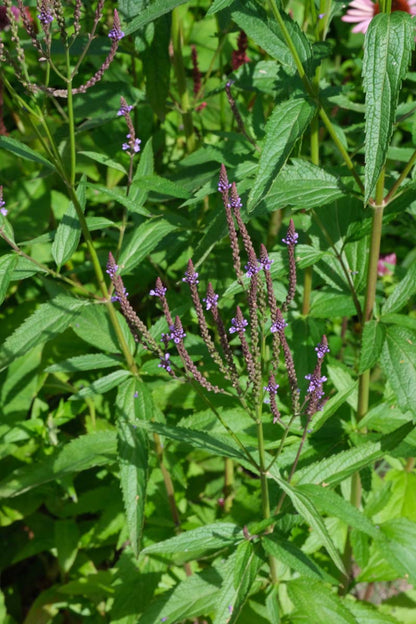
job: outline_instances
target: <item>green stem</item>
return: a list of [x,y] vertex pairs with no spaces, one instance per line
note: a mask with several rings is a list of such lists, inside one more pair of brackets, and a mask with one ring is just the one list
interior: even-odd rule
[[69,180],[71,187],[75,188],[76,170],[76,155],[75,132],[75,125],[73,104],[72,83],[69,49],[66,48],[66,67],[67,71],[68,109],[68,123],[70,147],[70,175]]
[[224,512],[229,513],[232,507],[234,479],[234,463],[231,458],[227,457],[224,462],[224,486],[223,490],[224,496]]
[[187,87],[185,70],[182,52],[183,42],[182,21],[179,12],[179,6],[172,11],[172,25],[171,29],[172,33],[173,61],[177,81],[177,85],[180,99],[181,112],[186,139],[187,150],[189,154],[195,149],[195,137],[192,119],[192,115],[190,103],[190,99]]
[[396,193],[398,189],[412,168],[416,161],[416,151],[415,151],[399,177],[394,184],[384,199],[385,206],[392,200]]

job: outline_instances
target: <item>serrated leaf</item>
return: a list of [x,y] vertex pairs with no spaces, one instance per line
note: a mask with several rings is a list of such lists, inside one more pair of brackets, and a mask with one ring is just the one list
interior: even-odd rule
[[[52,255],[59,269],[70,259],[77,248],[81,237],[81,228],[78,216],[76,210],[72,201],[71,201],[66,212],[58,226],[52,246]],[[86,176],[83,175],[76,191],[78,201],[83,212],[84,212],[86,203]]]
[[365,371],[372,368],[377,363],[382,349],[385,337],[385,330],[384,325],[375,320],[371,320],[365,323],[362,334],[359,369],[359,374],[361,374]]
[[[105,195],[125,207],[131,212],[135,212],[142,215],[148,217],[152,214],[133,198],[128,196],[123,193],[114,189],[110,189],[102,185],[90,183],[88,183],[87,187]],[[141,162],[143,154],[140,161]]]
[[358,624],[401,624],[397,619],[386,613],[381,612],[374,606],[368,603],[365,603],[358,601],[346,601],[345,605],[354,616]]
[[84,387],[74,394],[69,397],[70,401],[82,400],[83,398],[95,395],[102,395],[116,387],[127,377],[131,376],[131,372],[123,369],[121,369],[108,374],[94,381],[88,386]]
[[218,595],[215,618],[212,624],[232,624],[238,621],[242,608],[249,594],[254,590],[253,586],[259,569],[263,562],[257,555],[252,543],[247,541],[240,544],[235,551],[229,558],[225,564],[226,570],[221,590]]
[[64,331],[71,323],[78,314],[81,308],[87,304],[85,302],[66,295],[59,295],[49,302],[40,305],[34,313],[28,318],[16,329],[12,335],[7,338],[0,349],[0,370],[4,369],[15,359],[25,354],[35,346],[46,342],[52,339]]
[[366,94],[365,149],[365,188],[364,201],[367,202],[373,192],[378,179],[385,162],[393,127],[401,83],[406,74],[414,45],[414,23],[411,15],[401,11],[397,11],[390,14],[380,13],[371,20],[365,38],[363,68],[363,84]]
[[24,159],[33,161],[46,167],[49,169],[54,169],[54,166],[51,162],[23,143],[11,137],[5,136],[0,136],[0,149],[2,148]]
[[[110,352],[117,353],[121,351],[115,331],[110,321],[105,305],[89,304],[83,308],[78,316],[72,324],[73,331],[83,340],[97,349]],[[134,348],[134,340],[123,316],[117,311],[116,313],[125,339],[131,350]]]
[[6,296],[9,284],[11,280],[18,261],[18,257],[17,254],[7,254],[2,256],[0,260],[0,304],[3,302]]
[[178,584],[174,589],[158,597],[139,619],[137,624],[147,624],[159,622],[165,622],[168,624],[173,624],[178,621],[183,621],[184,619],[197,617],[202,613],[212,612],[215,608],[223,578],[219,570],[219,566],[213,566],[213,567],[198,574],[194,574]]
[[323,579],[325,575],[323,571],[316,565],[314,561],[293,544],[285,539],[274,534],[272,535],[264,535],[262,538],[262,543],[265,550],[268,554],[274,557],[285,565],[299,573],[303,576],[310,578]]
[[386,338],[383,347],[381,357],[381,364],[392,388],[396,394],[399,406],[403,410],[408,410],[416,411],[416,333],[410,330],[394,325],[386,326]]
[[208,10],[206,14],[207,16],[210,15],[214,14],[223,9],[231,5],[234,1],[235,0],[214,0]]
[[308,162],[297,159],[292,159],[291,164],[285,165],[273,183],[264,202],[266,209],[270,211],[276,210],[277,207],[289,205],[304,209],[310,209],[314,207],[320,207],[342,197],[346,192],[338,178],[330,174],[320,167]]
[[135,267],[149,254],[155,249],[160,241],[176,228],[174,225],[164,219],[151,219],[139,226],[132,234],[129,238],[127,243],[121,253],[119,260],[119,264],[122,268],[123,273],[127,272]]
[[340,519],[351,527],[363,532],[375,539],[379,538],[379,531],[365,515],[343,498],[328,488],[316,485],[309,484],[307,485],[297,485],[298,491],[304,492],[308,497],[315,504],[319,511],[327,514],[332,517],[336,517]]
[[390,564],[395,568],[400,575],[408,577],[410,582],[416,584],[416,523],[412,522],[406,518],[397,518],[384,523],[380,525],[380,530],[387,540],[383,544],[385,555]]
[[317,462],[305,468],[297,470],[292,481],[297,484],[308,483],[335,485],[347,478],[355,472],[363,468],[384,457],[387,452],[392,450],[397,447],[404,438],[413,430],[413,424],[408,422],[392,432],[381,437],[378,442],[368,442],[354,448],[343,451],[323,460]]
[[266,125],[265,132],[266,136],[258,167],[258,172],[250,193],[248,204],[248,209],[251,213],[256,206],[269,191],[273,182],[289,156],[296,142],[307,128],[315,113],[315,106],[308,100],[303,97],[294,97],[276,105]]
[[141,56],[146,80],[146,92],[148,100],[153,112],[157,115],[160,121],[163,122],[166,114],[166,101],[169,93],[171,62],[169,52],[169,48],[171,37],[171,16],[167,14],[155,20],[154,27],[154,36],[150,45]]
[[[217,455],[234,458],[242,463],[247,464],[247,457],[240,450],[229,443],[229,438],[218,434],[214,436],[202,431],[196,431],[191,429],[179,427],[167,426],[160,423],[153,422],[149,423],[138,423],[138,426],[144,427],[161,435],[190,445],[196,448],[200,448]],[[255,467],[250,464],[251,470],[255,471]]]
[[55,456],[46,458],[42,463],[25,466],[16,470],[8,477],[0,482],[0,498],[4,498],[18,496],[42,484],[61,478],[66,475],[85,470],[95,466],[107,465],[116,459],[116,433],[112,431],[101,431],[81,436],[71,441],[59,452]]
[[317,581],[309,580],[297,579],[287,584],[289,596],[296,609],[295,613],[305,618],[305,621],[315,624],[327,624],[331,622],[338,624],[358,624],[357,621],[338,596],[325,585]]
[[298,512],[304,519],[316,532],[336,567],[343,573],[345,573],[344,565],[323,521],[314,505],[308,496],[282,479],[274,474],[269,473],[271,477],[277,482],[280,487],[287,495],[290,499],[293,505]]
[[155,0],[154,2],[141,11],[139,15],[131,20],[129,24],[123,27],[126,36],[130,35],[143,28],[144,26],[171,11],[176,7],[183,4],[188,0]]
[[90,354],[72,357],[45,368],[45,372],[51,373],[60,372],[71,372],[95,370],[112,367],[120,366],[121,359],[103,354],[98,353],[96,354]]
[[162,177],[155,174],[150,175],[136,175],[135,179],[135,183],[142,191],[153,191],[159,194],[171,197],[185,199],[189,199],[191,195],[184,187],[171,180]]
[[137,419],[142,420],[150,420],[152,416],[152,408],[150,395],[146,401],[142,395],[149,394],[146,385],[135,379],[129,379],[120,386],[116,401],[118,446],[120,471],[120,483],[123,495],[123,499],[131,547],[136,556],[138,556],[144,519],[144,510],[148,473],[148,458],[149,446],[148,437],[143,429],[137,428],[135,423]]
[[397,312],[407,304],[409,300],[416,292],[416,262],[413,262],[408,269],[405,276],[396,286],[390,296],[389,296],[382,309],[382,315]]
[[123,165],[117,161],[114,161],[104,154],[100,152],[86,151],[81,151],[77,153],[108,167],[119,171],[127,175],[127,172]]
[[218,522],[213,524],[209,524],[195,529],[189,530],[171,538],[151,545],[143,549],[142,554],[158,553],[169,554],[179,553],[184,554],[185,552],[190,559],[197,553],[201,553],[212,550],[220,550],[243,539],[243,534],[241,528],[234,523]]

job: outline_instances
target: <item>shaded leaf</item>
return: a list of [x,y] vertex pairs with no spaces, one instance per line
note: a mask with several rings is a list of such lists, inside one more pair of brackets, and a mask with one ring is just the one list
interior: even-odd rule
[[294,570],[302,575],[310,578],[321,579],[325,578],[325,573],[321,570],[309,556],[304,553],[296,546],[286,539],[282,538],[275,534],[262,536],[262,543],[265,550],[268,554],[274,557],[285,565]]
[[361,374],[365,371],[372,368],[377,363],[382,349],[385,337],[385,330],[383,324],[382,324],[375,320],[371,320],[366,322],[363,329],[361,345],[359,369],[359,374]]
[[0,304],[3,302],[6,296],[9,284],[13,276],[13,273],[17,265],[18,260],[18,256],[15,254],[6,254],[0,258]]
[[381,357],[381,364],[392,388],[396,394],[399,406],[404,410],[411,409],[414,413],[416,410],[416,333],[410,330],[394,325],[390,325],[386,327],[386,338],[383,347]]
[[234,523],[218,522],[213,524],[208,524],[198,528],[186,531],[169,539],[150,545],[143,549],[142,554],[157,553],[169,554],[180,553],[185,553],[191,558],[197,553],[201,553],[211,550],[220,550],[226,547],[242,540],[243,536],[241,528]]
[[[59,269],[70,259],[77,248],[81,237],[81,227],[76,210],[72,201],[71,201],[66,212],[58,226],[52,246],[52,255]],[[76,193],[81,208],[84,213],[86,201],[86,176],[83,175],[77,188]]]
[[289,596],[296,609],[295,614],[305,618],[305,622],[310,622],[316,624],[327,624],[331,622],[338,624],[358,624],[356,619],[344,604],[342,600],[324,584],[318,581],[310,580],[297,579],[287,584]]
[[183,4],[188,0],[156,0],[141,11],[139,15],[131,20],[123,29],[126,36],[130,35],[143,28],[144,26],[171,11],[176,7]]
[[139,226],[131,235],[120,256],[119,263],[123,268],[122,271],[124,273],[129,271],[136,266],[149,254],[154,251],[160,241],[176,228],[174,225],[164,219],[151,219]]
[[24,159],[33,161],[46,167],[49,169],[54,169],[54,166],[51,162],[23,143],[11,137],[7,136],[0,136],[0,149],[2,148]]

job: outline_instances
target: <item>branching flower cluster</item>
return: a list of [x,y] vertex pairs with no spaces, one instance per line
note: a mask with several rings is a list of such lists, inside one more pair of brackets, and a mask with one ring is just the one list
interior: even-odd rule
[[[78,73],[81,62],[86,56],[92,42],[95,37],[98,25],[103,16],[105,0],[98,0],[91,29],[87,34],[87,41],[72,70],[70,76],[60,70],[55,64],[51,56],[51,47],[53,35],[58,32],[65,49],[69,51],[75,40],[81,32],[81,15],[83,8],[82,0],[74,0],[73,6],[72,17],[68,20],[65,4],[60,0],[38,0],[36,19],[32,16],[28,8],[24,6],[23,0],[17,0],[19,8],[12,6],[11,0],[5,0],[5,20],[10,27],[12,40],[17,56],[13,56],[8,46],[1,44],[1,59],[13,66],[16,76],[25,87],[33,93],[43,91],[55,97],[68,98],[68,88],[56,88],[33,83],[29,75],[25,49],[22,43],[19,30],[21,24],[29,36],[41,62],[47,62],[59,79],[63,82],[69,84]],[[71,89],[73,94],[84,93],[91,87],[101,80],[114,59],[121,39],[124,37],[118,13],[115,8],[113,18],[113,25],[108,35],[111,42],[111,47],[101,67],[83,84]]]
[[[212,382],[192,360],[185,344],[186,334],[179,316],[173,318],[167,299],[167,288],[158,277],[149,294],[157,299],[161,305],[168,329],[160,337],[165,349],[155,348],[155,342],[128,302],[125,288],[111,253],[107,270],[115,290],[113,300],[118,301],[136,340],[141,342],[160,358],[159,366],[172,376],[183,374],[206,390],[218,393],[236,393],[253,416],[263,402],[269,404],[274,423],[282,422],[278,404],[278,385],[276,378],[282,351],[282,366],[286,371],[290,392],[293,417],[304,414],[308,420],[323,406],[323,385],[327,378],[321,372],[324,357],[329,351],[326,336],[316,348],[317,363],[314,371],[305,377],[309,383],[302,405],[294,361],[285,333],[288,323],[281,311],[286,311],[294,298],[296,287],[296,272],[295,249],[298,239],[292,219],[283,242],[287,246],[289,271],[288,290],[285,300],[279,304],[275,297],[271,272],[273,261],[263,244],[257,254],[241,213],[242,204],[235,183],[229,183],[226,170],[222,165],[220,172],[218,189],[221,194],[226,215],[235,274],[245,294],[245,303],[236,306],[234,315],[229,321],[225,321],[220,310],[220,298],[209,282],[205,297],[201,298],[198,290],[199,275],[190,259],[182,281],[188,285],[199,326],[199,332],[210,356],[229,385],[220,387]],[[183,369],[172,363],[170,354],[172,347],[176,349],[182,363]],[[119,113],[127,118],[130,112],[130,108],[124,100]],[[265,347],[269,339],[271,343],[271,358],[264,357]],[[238,242],[241,238],[247,260],[243,271],[242,251]]]

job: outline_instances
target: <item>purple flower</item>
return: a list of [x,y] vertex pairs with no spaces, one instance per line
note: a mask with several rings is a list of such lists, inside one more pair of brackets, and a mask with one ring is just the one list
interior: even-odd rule
[[254,263],[254,261],[255,260],[249,259],[248,263],[245,267],[246,272],[246,276],[251,278],[252,277],[258,273],[261,269],[261,265],[258,264],[259,261],[257,259]]
[[113,41],[118,41],[122,39],[125,35],[125,33],[118,26],[114,25],[114,26],[110,31],[108,35],[109,38]]
[[107,263],[106,270],[106,272],[110,277],[113,280],[119,268],[119,266],[115,263],[114,258],[111,253],[109,255],[109,259]]
[[211,285],[209,285],[206,298],[203,298],[203,301],[206,305],[206,310],[208,311],[212,308],[216,308],[217,306],[217,302],[219,298],[219,295],[214,292]]
[[133,153],[136,153],[140,152],[140,146],[141,140],[137,138],[133,139],[132,140],[131,135],[130,133],[126,135],[126,138],[130,140],[129,141],[128,143],[123,143],[122,146],[123,151],[127,151],[127,150],[131,149]]
[[[268,385],[263,387],[263,388],[269,395],[274,397],[276,394],[279,387],[279,384],[274,384],[270,382],[269,381]],[[264,403],[270,403],[270,399],[271,398],[267,397],[264,399]]]
[[170,355],[169,353],[165,353],[163,358],[160,359],[160,364],[159,362],[158,367],[162,368],[168,372],[169,373],[170,373],[172,369],[171,368]]
[[218,184],[218,191],[222,193],[223,193],[229,189],[231,188],[231,183],[227,183],[220,179],[219,183]]
[[245,332],[246,330],[245,329],[248,324],[248,321],[242,317],[240,318],[235,317],[231,319],[232,326],[229,330],[229,333],[241,332]]
[[138,398],[139,396],[139,394],[137,390],[134,394],[134,398]]
[[189,270],[185,272],[185,276],[182,279],[182,281],[187,283],[191,285],[195,285],[199,283],[198,276],[198,272],[193,272]]
[[270,329],[271,333],[279,332],[284,330],[284,328],[288,326],[288,324],[280,315],[280,317],[276,319],[276,321],[272,324]]
[[260,258],[259,263],[260,261],[260,266],[265,270],[269,271],[271,267],[271,264],[275,261],[272,259],[270,259],[267,255],[264,259]]
[[[111,297],[111,302],[116,302],[120,301],[120,297],[119,295],[115,295]],[[124,288],[123,286],[123,296],[127,298],[129,294],[126,290],[125,286]]]
[[0,185],[0,212],[3,216],[7,216],[8,212],[8,211],[5,207],[6,203],[3,199],[3,186]]
[[320,360],[321,359],[325,356],[325,354],[330,352],[330,350],[326,342],[321,342],[315,348],[316,353],[317,351],[317,356]]
[[171,325],[169,329],[170,329],[171,333],[170,332],[169,338],[174,341],[175,344],[179,344],[186,336],[186,334],[181,326],[180,327],[176,325]]
[[47,26],[52,22],[54,18],[50,11],[44,6],[40,9],[40,14],[37,15],[37,16],[39,20],[42,24],[43,26]]
[[282,242],[288,245],[293,245],[297,244],[298,237],[298,233],[294,232],[295,233],[291,234],[288,233],[285,238],[282,239]]
[[322,398],[323,394],[322,387],[323,383],[327,381],[327,377],[325,376],[319,377],[314,374],[309,374],[304,377],[310,382],[308,387],[307,394],[311,394],[314,393],[318,398]]
[[150,290],[149,293],[150,296],[154,296],[156,297],[163,298],[167,292],[167,288],[163,286],[162,282],[161,282],[160,278],[157,278],[155,288]]
[[127,105],[127,103],[123,103],[117,113],[117,116],[125,116],[130,113],[133,108],[133,105]]

